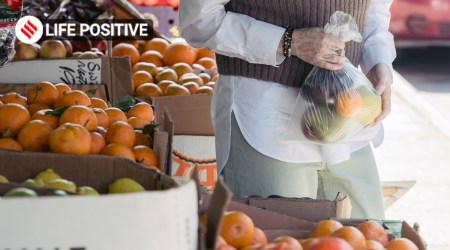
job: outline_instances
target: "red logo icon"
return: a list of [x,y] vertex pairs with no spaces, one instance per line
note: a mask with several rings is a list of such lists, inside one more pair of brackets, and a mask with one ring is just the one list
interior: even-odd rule
[[38,28],[30,21],[32,20],[28,20],[25,24],[20,31],[29,39],[35,34]]

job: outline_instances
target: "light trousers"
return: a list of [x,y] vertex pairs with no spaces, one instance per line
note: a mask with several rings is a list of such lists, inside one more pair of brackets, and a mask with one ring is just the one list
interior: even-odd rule
[[370,145],[352,153],[350,159],[335,165],[328,165],[324,163],[305,163],[299,164],[280,161],[267,156],[257,151],[247,143],[240,130],[235,117],[233,113],[231,123],[231,138],[230,155],[222,173],[225,182],[233,192],[235,197],[241,197],[255,195],[266,197],[272,195],[279,195],[285,197],[306,197],[333,200],[338,192],[349,197],[352,205],[352,218],[365,219],[384,219],[384,211],[380,181],[375,160]]

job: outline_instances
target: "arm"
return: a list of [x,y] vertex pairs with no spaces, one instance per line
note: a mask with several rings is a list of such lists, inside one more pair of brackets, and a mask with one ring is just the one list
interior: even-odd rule
[[382,113],[373,121],[376,123],[380,122],[390,113],[391,107],[390,98],[391,100],[391,85],[393,80],[392,73],[393,70],[392,63],[396,55],[393,35],[389,32],[390,14],[389,8],[392,3],[392,0],[376,0],[371,2],[371,4],[369,8],[365,32],[363,36],[364,41],[363,58],[361,65],[361,69],[372,83],[377,92],[381,95],[382,101]]
[[268,23],[262,22],[248,16],[225,11],[224,6],[229,0],[181,0],[179,10],[181,36],[187,40],[193,47],[207,47],[216,53],[239,58],[249,62],[276,66],[284,59],[277,51],[280,41],[285,29]]

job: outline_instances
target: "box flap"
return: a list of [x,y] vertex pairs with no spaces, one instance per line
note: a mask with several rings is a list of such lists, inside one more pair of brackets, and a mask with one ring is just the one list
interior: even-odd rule
[[181,96],[164,96],[151,99],[153,104],[156,108],[156,118],[159,118],[164,111],[165,106],[170,113],[174,123],[174,135],[214,135],[214,132],[211,117],[211,106],[212,94],[197,94],[199,95]]
[[408,238],[409,239],[415,243],[419,248],[419,250],[426,250],[427,248],[427,247],[425,242],[415,230],[409,226],[409,224],[404,221],[403,220],[402,227],[402,237]]
[[106,78],[109,73],[109,80],[104,82],[108,87],[109,93],[108,93],[111,98],[110,102],[115,106],[117,102],[121,97],[132,94],[132,82],[131,84],[132,75],[131,66],[128,57],[103,57],[102,60],[102,64],[108,65],[107,71],[103,71]]

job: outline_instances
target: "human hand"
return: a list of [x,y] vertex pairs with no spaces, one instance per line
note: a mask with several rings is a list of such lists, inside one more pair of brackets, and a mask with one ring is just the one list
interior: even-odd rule
[[372,83],[377,93],[381,95],[382,103],[382,111],[380,115],[375,119],[373,123],[376,124],[382,121],[390,113],[391,109],[391,86],[393,79],[392,73],[388,65],[382,63],[377,64],[368,72],[367,77]]
[[346,59],[345,54],[345,43],[338,38],[324,32],[323,28],[304,28],[302,29],[297,29],[293,31],[291,45],[291,54],[296,56],[308,63],[318,67],[330,70],[341,70]]

